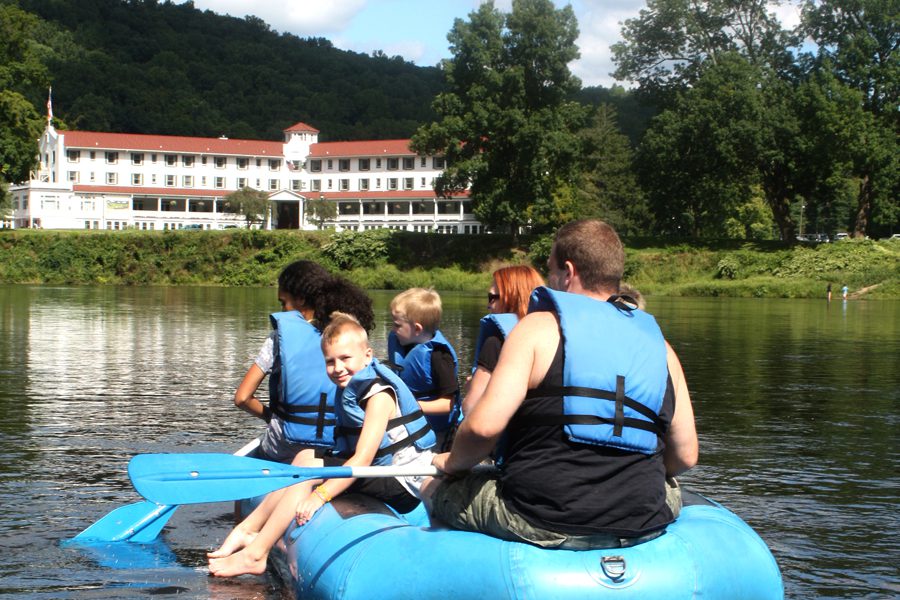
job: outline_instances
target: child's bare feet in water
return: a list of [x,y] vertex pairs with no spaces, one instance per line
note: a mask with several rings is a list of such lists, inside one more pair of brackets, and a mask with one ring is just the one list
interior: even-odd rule
[[267,553],[258,555],[249,548],[243,550],[222,558],[211,558],[209,562],[209,568],[210,574],[219,577],[229,577],[247,574],[261,575],[266,571]]
[[221,546],[217,550],[207,553],[207,557],[211,559],[223,558],[231,555],[249,545],[258,533],[248,531],[244,529],[239,525],[230,532]]

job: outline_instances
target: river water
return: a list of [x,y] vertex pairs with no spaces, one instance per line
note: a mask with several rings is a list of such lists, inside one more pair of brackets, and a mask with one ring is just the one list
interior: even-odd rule
[[[180,507],[158,543],[76,547],[62,543],[116,507],[138,501],[126,477],[127,460],[136,452],[233,451],[261,431],[261,424],[233,407],[230,397],[268,331],[267,313],[278,308],[272,289],[68,287],[0,286],[0,596],[29,599],[178,597],[192,599],[291,599],[279,582],[266,576],[220,581],[206,577],[204,552],[220,542],[230,526],[230,506],[223,504]],[[783,572],[787,598],[891,598],[899,596],[900,533],[897,436],[900,399],[900,301],[655,298],[647,302],[683,362],[695,408],[701,441],[701,463],[682,479],[686,485],[727,505],[757,530],[773,551]],[[445,294],[444,331],[468,365],[478,319],[484,311],[484,295]],[[377,354],[384,354],[390,292],[373,292],[380,319],[372,340]]]

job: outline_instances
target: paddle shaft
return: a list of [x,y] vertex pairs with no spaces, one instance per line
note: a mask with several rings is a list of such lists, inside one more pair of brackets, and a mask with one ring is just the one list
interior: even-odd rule
[[147,454],[135,456],[129,464],[128,471],[135,489],[148,500],[168,504],[187,504],[238,500],[268,493],[281,488],[311,480],[342,478],[361,478],[415,476],[433,476],[439,473],[434,466],[314,467],[298,467],[267,461],[224,454],[207,453],[203,454]]

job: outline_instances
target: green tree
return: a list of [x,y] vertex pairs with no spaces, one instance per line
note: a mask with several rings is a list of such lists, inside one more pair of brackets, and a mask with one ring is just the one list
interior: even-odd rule
[[271,201],[267,193],[247,187],[245,187],[225,196],[226,205],[230,208],[237,208],[237,211],[245,217],[248,226],[254,223],[265,223],[270,213]]
[[322,229],[327,221],[334,220],[337,216],[337,203],[333,201],[329,201],[323,197],[318,198],[313,198],[306,200],[305,211],[307,217],[311,222],[315,224],[318,229]]
[[603,219],[615,227],[621,235],[636,235],[646,233],[650,222],[650,217],[643,192],[637,183],[633,167],[633,152],[628,139],[618,128],[617,112],[611,105],[600,105],[595,111],[588,126],[580,131],[578,135],[581,146],[581,178],[577,189],[578,201],[577,216],[583,218],[594,217]]
[[[819,188],[834,190],[845,188],[848,181],[855,187],[855,206],[850,224],[853,235],[859,237],[866,235],[874,224],[886,232],[893,231],[900,215],[900,167],[899,160],[900,112],[896,109],[900,103],[900,4],[894,0],[856,0],[844,1],[824,0],[805,4],[803,14],[803,31],[819,45],[813,68],[813,82],[808,91],[812,120],[809,130],[819,135],[818,148],[830,159],[824,172],[820,173]],[[830,146],[821,141],[826,132],[830,135]]]
[[47,90],[47,71],[37,58],[30,38],[40,22],[37,18],[10,4],[0,4],[0,183],[17,183],[28,179],[30,171],[35,163],[38,150],[36,141],[42,130],[42,118],[28,97],[35,97],[40,89]]
[[742,222],[739,209],[753,199],[755,190],[762,190],[782,239],[793,239],[796,226],[789,209],[798,192],[794,176],[800,149],[794,90],[765,69],[753,66],[739,55],[721,56],[719,63],[709,67],[692,88],[677,95],[674,105],[654,119],[639,149],[638,173],[657,219],[657,230],[668,234],[720,237],[729,218]]
[[792,70],[793,60],[788,49],[798,43],[796,38],[783,29],[769,8],[771,3],[765,0],[648,0],[646,9],[642,9],[637,18],[626,20],[622,28],[622,41],[612,45],[613,59],[617,66],[614,76],[618,79],[638,82],[642,93],[651,95],[663,107],[674,100],[674,93],[691,85],[699,79],[707,66],[718,64],[722,58],[737,53],[754,66],[768,67],[778,72]]
[[439,120],[419,128],[411,144],[417,152],[444,154],[448,167],[436,181],[436,190],[441,196],[469,189],[477,217],[491,228],[511,227],[514,232],[527,221],[528,214],[552,214],[563,189],[574,181],[578,155],[577,131],[585,115],[581,106],[569,99],[581,84],[568,70],[568,64],[579,56],[575,41],[579,32],[571,6],[556,10],[551,0],[514,0],[510,14],[501,13],[489,1],[470,14],[468,21],[457,19],[448,37],[453,58],[443,63],[447,91],[438,95],[433,105]]

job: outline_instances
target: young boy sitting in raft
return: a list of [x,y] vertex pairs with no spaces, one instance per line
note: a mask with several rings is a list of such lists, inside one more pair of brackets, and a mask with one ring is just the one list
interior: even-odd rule
[[[342,392],[335,408],[337,423],[335,431],[337,455],[322,459],[306,456],[297,462],[298,466],[313,467],[329,466],[410,465],[430,466],[435,438],[416,401],[400,378],[374,358],[365,329],[350,315],[335,313],[323,332],[321,344],[328,376]],[[400,477],[394,478],[310,480],[270,494],[242,523],[235,527],[218,550],[208,554],[210,574],[221,577],[264,573],[269,550],[284,533],[294,518],[302,526],[324,505],[340,494],[348,491],[363,493],[383,501],[402,514],[411,511],[419,504],[418,490],[425,477]]]
[[397,295],[390,304],[393,326],[388,338],[388,352],[392,366],[409,388],[418,401],[428,421],[438,438],[438,447],[441,448],[448,430],[455,426],[460,417],[460,405],[457,356],[452,346],[439,329],[442,313],[441,297],[432,289],[412,288]]

